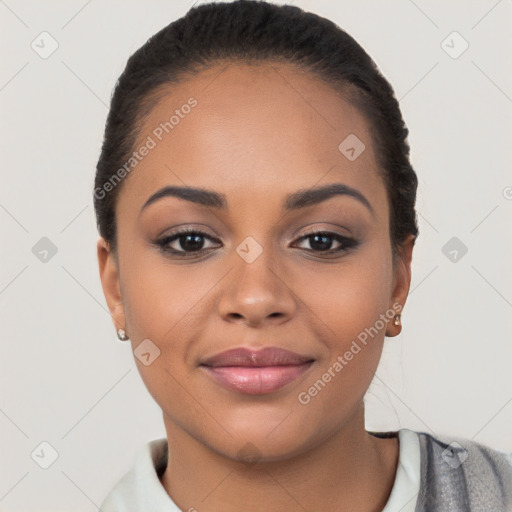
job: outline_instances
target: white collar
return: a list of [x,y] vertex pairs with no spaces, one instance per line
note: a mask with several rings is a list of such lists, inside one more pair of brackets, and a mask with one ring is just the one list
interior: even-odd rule
[[419,439],[417,433],[408,429],[401,429],[398,431],[399,439],[399,459],[394,484],[387,502],[382,512],[415,512],[417,500],[420,488],[420,460],[421,456]]
[[[165,490],[159,479],[167,464],[167,438],[162,438],[150,441],[139,449],[136,455],[134,466],[119,481],[110,492],[101,505],[100,510],[104,512],[139,512],[144,509],[153,512],[181,512]],[[406,429],[400,429],[398,433],[399,439],[399,460],[394,484],[388,501],[382,512],[412,512],[415,508],[420,485],[420,449],[419,440],[416,432]]]

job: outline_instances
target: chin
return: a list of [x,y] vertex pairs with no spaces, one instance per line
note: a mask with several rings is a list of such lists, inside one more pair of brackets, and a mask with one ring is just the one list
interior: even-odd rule
[[272,462],[286,460],[306,452],[318,443],[314,432],[310,434],[298,425],[285,425],[286,419],[280,426],[278,422],[273,426],[263,418],[253,418],[251,423],[242,425],[225,424],[227,431],[237,434],[231,436],[227,435],[217,440],[211,438],[205,439],[205,443],[209,445],[216,451],[230,458],[248,463],[265,462]]

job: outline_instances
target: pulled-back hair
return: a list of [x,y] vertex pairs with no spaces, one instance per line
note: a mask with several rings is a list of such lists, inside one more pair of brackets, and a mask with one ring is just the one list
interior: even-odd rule
[[346,32],[329,20],[291,5],[277,5],[255,0],[237,0],[232,2],[203,4],[189,10],[185,16],[171,23],[154,35],[128,59],[126,67],[118,80],[113,93],[95,179],[94,204],[99,233],[109,244],[112,250],[116,249],[116,228],[115,207],[122,183],[105,193],[103,185],[122,167],[132,153],[142,122],[159,98],[159,94],[168,86],[224,61],[243,62],[276,61],[297,65],[321,78],[347,97],[368,120],[377,157],[379,170],[385,183],[390,210],[390,235],[394,256],[407,235],[418,235],[415,205],[418,180],[409,160],[408,130],[404,122],[392,88],[365,50]]

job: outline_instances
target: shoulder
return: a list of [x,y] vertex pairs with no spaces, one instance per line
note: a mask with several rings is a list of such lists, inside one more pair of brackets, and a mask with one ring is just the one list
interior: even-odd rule
[[417,511],[443,510],[447,512],[468,510],[475,511],[491,510],[497,512],[512,510],[512,455],[508,454],[471,440],[457,437],[435,436],[422,432],[417,432],[421,454],[421,483]]

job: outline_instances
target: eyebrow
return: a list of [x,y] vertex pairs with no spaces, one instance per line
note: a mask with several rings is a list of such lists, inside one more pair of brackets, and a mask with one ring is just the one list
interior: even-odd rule
[[[296,210],[318,204],[337,195],[346,195],[354,198],[366,207],[373,215],[374,211],[370,203],[362,193],[351,187],[341,183],[334,183],[324,186],[307,189],[302,189],[287,196],[284,203],[284,209],[288,211]],[[205,189],[185,186],[167,186],[159,190],[149,197],[142,207],[141,212],[149,205],[164,197],[175,197],[208,207],[223,209],[227,209],[227,201],[225,195],[220,193]]]

